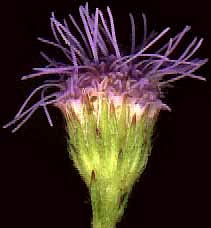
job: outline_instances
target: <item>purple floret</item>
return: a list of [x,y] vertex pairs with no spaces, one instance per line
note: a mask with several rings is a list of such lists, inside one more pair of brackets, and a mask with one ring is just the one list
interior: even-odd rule
[[[57,105],[74,99],[78,100],[82,99],[83,94],[86,93],[91,97],[100,92],[106,93],[108,97],[117,96],[127,96],[137,104],[144,107],[146,104],[153,103],[157,105],[160,109],[171,109],[161,101],[163,89],[169,86],[170,83],[185,77],[195,78],[201,80],[206,79],[193,73],[208,61],[205,59],[192,59],[192,57],[201,46],[203,39],[197,39],[196,36],[176,60],[170,57],[186,33],[190,30],[190,26],[186,26],[182,31],[172,38],[155,52],[151,53],[150,48],[156,45],[156,42],[166,35],[170,28],[166,28],[159,34],[153,33],[147,34],[146,16],[142,14],[144,27],[143,38],[138,50],[136,46],[135,27],[135,22],[132,14],[130,14],[131,28],[131,51],[127,56],[123,55],[118,45],[113,18],[110,8],[107,7],[109,22],[106,21],[102,12],[97,8],[94,14],[89,14],[88,3],[84,7],[80,5],[79,12],[83,26],[81,29],[71,14],[69,18],[80,36],[80,40],[71,32],[66,19],[63,24],[58,21],[53,13],[51,19],[51,28],[56,42],[54,42],[41,38],[39,40],[60,49],[64,54],[66,62],[62,63],[51,59],[44,53],[40,53],[49,64],[43,68],[33,68],[37,72],[22,77],[23,80],[38,77],[47,77],[51,74],[52,80],[44,80],[43,84],[35,89],[28,97],[12,121],[3,127],[8,127],[19,122],[13,130],[13,133],[24,124],[39,107],[43,107],[49,123],[52,127],[53,124],[47,109],[48,104]],[[32,106],[27,108],[30,99],[39,91],[41,95],[41,99]],[[57,91],[49,94],[48,90],[53,88]]]

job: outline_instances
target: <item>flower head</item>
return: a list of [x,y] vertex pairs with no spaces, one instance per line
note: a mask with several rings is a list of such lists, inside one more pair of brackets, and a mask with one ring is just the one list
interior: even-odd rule
[[[170,83],[185,77],[196,78],[202,80],[206,79],[193,73],[208,61],[205,59],[191,59],[202,43],[203,39],[194,38],[177,60],[170,57],[186,33],[190,30],[190,26],[186,26],[181,32],[172,38],[155,52],[150,54],[150,48],[156,45],[157,41],[167,34],[170,28],[166,28],[159,34],[153,32],[148,35],[145,15],[143,13],[144,33],[141,43],[141,48],[136,49],[135,22],[131,13],[130,16],[132,31],[131,38],[131,52],[124,56],[119,48],[116,36],[113,18],[110,8],[107,6],[108,22],[102,12],[97,8],[94,14],[89,13],[88,4],[84,7],[80,5],[79,10],[80,15],[84,28],[80,28],[73,16],[69,15],[70,20],[80,35],[80,40],[73,35],[65,19],[63,24],[58,21],[53,13],[51,19],[51,26],[53,34],[55,38],[55,42],[40,38],[38,39],[61,50],[66,58],[67,63],[63,63],[52,60],[46,54],[40,53],[49,63],[45,68],[33,68],[37,72],[23,77],[22,80],[30,78],[52,76],[52,80],[45,80],[44,83],[33,91],[26,100],[13,120],[4,127],[20,122],[13,131],[16,131],[39,107],[43,107],[48,120],[49,124],[53,125],[46,106],[50,104],[56,105],[64,110],[71,105],[80,120],[81,116],[81,109],[83,96],[88,96],[89,100],[94,100],[93,104],[97,115],[98,97],[105,97],[114,104],[115,108],[121,106],[124,97],[127,99],[131,109],[131,113],[136,113],[140,117],[147,105],[151,105],[155,113],[162,109],[171,110],[161,99],[163,96],[162,92],[164,88],[169,86]],[[31,107],[26,108],[29,101],[37,92],[41,92],[41,99]],[[49,94],[46,93],[49,88],[56,88],[57,92]]]
[[[51,26],[55,42],[40,38],[40,40],[61,50],[66,58],[67,62],[63,63],[50,59],[46,54],[40,53],[49,62],[45,68],[34,68],[36,72],[21,78],[26,79],[51,75],[52,80],[46,80],[30,94],[12,121],[8,123],[5,127],[18,123],[13,132],[20,128],[39,107],[43,107],[49,123],[53,125],[52,121],[47,109],[47,104],[52,104],[60,108],[65,117],[68,135],[68,147],[71,157],[90,191],[93,211],[93,227],[113,227],[122,215],[133,185],[145,168],[151,148],[151,139],[156,118],[161,109],[171,110],[162,100],[164,89],[173,82],[182,78],[189,77],[204,80],[206,79],[193,73],[205,63],[208,59],[191,58],[201,46],[203,39],[194,38],[177,59],[171,57],[184,35],[190,30],[190,26],[186,26],[182,31],[172,38],[155,52],[151,53],[150,48],[156,45],[156,42],[166,35],[170,28],[166,28],[158,34],[154,33],[147,34],[146,18],[143,13],[144,31],[140,47],[136,49],[135,22],[131,13],[130,17],[132,30],[131,39],[131,51],[125,56],[119,48],[111,10],[107,6],[108,20],[106,20],[102,11],[97,8],[94,14],[89,13],[88,3],[84,6],[80,6],[79,11],[83,26],[81,28],[73,17],[69,15],[70,20],[80,36],[78,40],[72,32],[65,19],[63,24],[58,21],[53,13],[51,19]],[[41,92],[41,99],[31,107],[26,108],[30,100],[37,92]],[[48,89],[57,89],[49,94]]]

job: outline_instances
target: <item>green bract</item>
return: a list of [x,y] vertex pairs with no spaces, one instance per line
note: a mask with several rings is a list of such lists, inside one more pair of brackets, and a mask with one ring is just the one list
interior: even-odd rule
[[123,214],[130,193],[134,184],[146,166],[148,157],[151,150],[151,143],[153,128],[156,118],[149,118],[150,108],[146,109],[142,116],[138,120],[135,113],[131,118],[130,109],[126,99],[119,108],[119,113],[117,116],[117,111],[113,104],[109,102],[107,98],[97,97],[99,106],[98,115],[95,112],[92,103],[87,96],[84,100],[84,102],[80,119],[71,106],[67,106],[66,113],[67,129],[69,137],[68,143],[70,156],[79,172],[86,184],[90,192],[93,214],[93,227],[108,228],[113,228],[120,219]]

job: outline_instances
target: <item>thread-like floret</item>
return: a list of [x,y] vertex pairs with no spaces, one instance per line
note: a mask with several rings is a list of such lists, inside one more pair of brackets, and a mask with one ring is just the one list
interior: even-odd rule
[[[171,56],[186,33],[190,30],[190,26],[187,26],[179,33],[162,46],[154,53],[150,53],[150,48],[156,45],[156,42],[166,35],[170,28],[166,28],[159,34],[153,33],[147,34],[146,16],[143,13],[144,30],[140,48],[136,49],[135,23],[132,14],[130,14],[131,26],[131,52],[127,55],[123,55],[118,45],[113,18],[110,8],[107,6],[107,10],[109,21],[106,20],[102,11],[97,8],[94,14],[89,13],[88,2],[85,7],[79,6],[79,12],[83,25],[81,28],[71,14],[69,18],[80,36],[79,40],[71,31],[65,19],[63,24],[58,21],[53,13],[51,17],[51,27],[56,42],[53,42],[39,37],[41,41],[54,46],[62,51],[66,59],[66,63],[62,63],[51,59],[45,54],[41,53],[48,63],[47,67],[41,68],[33,68],[36,72],[25,76],[21,79],[52,76],[52,80],[45,80],[43,84],[35,89],[28,97],[12,121],[5,125],[5,127],[18,123],[13,132],[20,128],[39,107],[43,107],[49,123],[52,127],[53,123],[47,109],[47,104],[52,104],[63,108],[67,104],[71,104],[77,113],[76,107],[80,107],[83,95],[88,95],[90,100],[94,100],[95,97],[105,96],[117,106],[123,97],[127,97],[132,111],[141,113],[147,105],[152,104],[156,110],[165,109],[171,110],[168,106],[161,101],[163,89],[169,86],[170,83],[185,77],[189,77],[204,80],[206,79],[193,73],[208,61],[205,59],[191,59],[204,41],[195,37],[177,59],[170,58]],[[40,91],[41,99],[31,107],[27,108],[29,102],[34,95]],[[51,88],[56,89],[56,92],[48,93]]]

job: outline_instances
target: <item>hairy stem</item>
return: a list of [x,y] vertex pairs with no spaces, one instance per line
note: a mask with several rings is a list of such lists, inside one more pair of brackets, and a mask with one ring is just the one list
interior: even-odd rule
[[113,181],[110,179],[101,178],[96,176],[96,180],[92,182],[91,188],[90,190],[93,216],[92,223],[92,228],[115,228],[117,223],[119,222],[123,214],[127,201],[129,193],[122,190],[115,181]]

